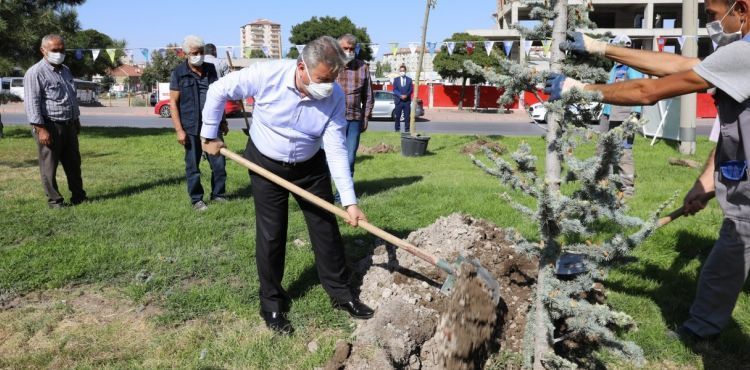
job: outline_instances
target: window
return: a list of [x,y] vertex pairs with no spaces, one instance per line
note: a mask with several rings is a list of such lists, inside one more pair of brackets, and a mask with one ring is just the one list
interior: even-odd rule
[[11,82],[11,87],[23,87],[23,79],[19,78],[15,79],[12,79]]

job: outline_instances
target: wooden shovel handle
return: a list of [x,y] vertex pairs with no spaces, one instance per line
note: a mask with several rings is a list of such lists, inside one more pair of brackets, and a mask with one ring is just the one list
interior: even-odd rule
[[[659,219],[657,222],[657,228],[665,225],[684,215],[684,207],[679,207],[668,215]],[[703,196],[704,201],[708,201],[715,196],[715,191],[710,191],[712,192],[707,193]]]
[[[248,160],[242,156],[225,148],[220,149],[221,154],[261,176],[299,196],[321,208],[334,214],[346,220],[349,220],[349,214],[344,210],[334,205],[290,182],[254,163]],[[438,259],[434,256],[419,248],[365,221],[359,220],[358,225],[367,231],[391,244],[403,249],[413,255],[420,258],[434,266],[438,267]]]

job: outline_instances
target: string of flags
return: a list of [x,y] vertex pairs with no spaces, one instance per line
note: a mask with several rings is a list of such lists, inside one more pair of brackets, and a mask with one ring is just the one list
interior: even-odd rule
[[[511,40],[499,41],[484,40],[480,41],[455,41],[450,40],[442,42],[426,41],[426,50],[432,55],[444,48],[451,55],[461,48],[469,55],[473,54],[476,49],[476,43],[480,43],[488,56],[495,50],[495,43],[501,43],[503,51],[506,57],[510,57],[515,43],[519,44],[526,56],[530,55],[535,40],[527,40],[515,41]],[[178,56],[183,56],[184,52],[181,47],[162,47],[160,48],[98,48],[94,49],[78,48],[70,50],[76,60],[82,60],[89,51],[93,60],[97,60],[100,55],[106,55],[110,61],[114,63],[118,52],[131,58],[139,53],[147,62],[154,53],[159,53],[165,57],[168,50],[174,50]],[[668,39],[676,39],[682,49],[687,39],[696,39],[702,36],[662,36],[657,38],[657,46],[659,51],[664,51]],[[369,47],[373,56],[377,55],[381,45],[377,43],[358,43],[355,47],[355,54],[359,55],[365,46]],[[244,56],[249,57],[252,48],[248,47],[243,48],[239,46],[218,46],[217,48],[229,51],[233,56],[235,51],[240,51]],[[536,40],[542,47],[544,54],[549,55],[552,41],[548,40]],[[391,55],[399,52],[401,43],[397,42],[387,43]],[[416,42],[406,42],[410,54],[416,54],[420,44]],[[271,57],[271,48],[267,45],[262,45],[261,50],[266,57]],[[300,54],[306,45],[294,45]],[[714,43],[714,50],[717,45]]]

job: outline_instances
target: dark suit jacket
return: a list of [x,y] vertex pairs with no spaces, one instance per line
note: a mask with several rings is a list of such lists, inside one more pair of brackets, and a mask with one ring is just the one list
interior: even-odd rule
[[405,81],[404,85],[401,87],[401,76],[394,78],[393,84],[394,88],[393,89],[395,103],[399,103],[401,101],[401,95],[406,95],[407,97],[406,101],[412,101],[413,86],[413,82],[411,78],[407,76],[404,77]]

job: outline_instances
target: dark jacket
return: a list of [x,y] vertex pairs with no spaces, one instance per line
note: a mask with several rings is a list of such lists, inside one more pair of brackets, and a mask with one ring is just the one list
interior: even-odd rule
[[394,78],[393,84],[394,88],[393,87],[394,100],[397,105],[401,101],[401,95],[405,95],[408,97],[404,101],[408,102],[412,100],[413,88],[413,83],[411,78],[407,76],[404,77],[405,81],[403,87],[401,84],[401,76]]
[[[172,73],[170,85],[170,90],[176,91],[180,91],[179,106],[179,117],[184,130],[191,135],[199,135],[202,121],[201,114],[203,107],[200,101],[199,78],[189,68],[187,60],[176,67]],[[202,66],[207,77],[209,85],[218,79],[217,73],[213,64],[204,62]]]

